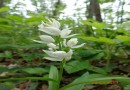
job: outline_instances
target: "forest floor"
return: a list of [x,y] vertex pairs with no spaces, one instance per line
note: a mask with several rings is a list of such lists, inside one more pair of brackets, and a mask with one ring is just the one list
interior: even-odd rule
[[[119,84],[117,80],[113,80],[112,83],[105,84],[102,82],[97,82],[93,83],[90,85],[85,85],[83,89],[81,90],[124,90],[122,86]],[[110,62],[114,65],[119,67],[117,69],[113,69],[109,74],[114,75],[118,75],[125,76],[129,77],[130,75],[130,62],[126,63],[125,63],[120,60],[115,60],[112,62]],[[22,60],[20,60],[16,62],[16,60],[12,59],[2,59],[0,62],[0,66],[8,67],[10,68],[16,66],[28,66],[28,63],[26,61]],[[77,73],[72,74],[68,74],[65,72],[62,79],[61,83],[61,87],[62,86],[66,85],[73,81],[76,77],[78,77],[79,74]],[[28,88],[31,82],[32,84],[32,81],[30,80],[26,81],[20,83],[15,86],[17,87],[13,89],[15,90],[28,90]],[[46,81],[38,81],[38,85],[32,90],[48,90],[48,86]],[[4,72],[3,72],[1,73],[0,74],[0,78],[4,78],[2,77],[7,78],[15,77],[17,76],[12,73]],[[37,66],[39,62],[38,59],[36,59],[30,64],[33,66]],[[102,63],[100,62],[99,61],[97,65],[97,63],[97,61],[96,64],[96,65],[102,66],[100,64]],[[50,61],[46,61],[46,64],[50,64],[51,63]],[[95,62],[92,63],[94,66]]]

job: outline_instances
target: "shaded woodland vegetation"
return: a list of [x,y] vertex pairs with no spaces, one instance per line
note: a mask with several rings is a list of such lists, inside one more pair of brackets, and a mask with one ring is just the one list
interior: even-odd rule
[[[19,1],[15,4],[13,4],[15,0],[0,0],[0,90],[130,90],[130,28],[130,10],[126,9],[126,7],[130,7],[130,0],[84,0],[83,5],[79,5],[81,0],[75,0],[75,8],[74,12],[72,16],[67,16],[64,11],[68,7],[64,0],[29,0],[33,6],[33,10],[25,8],[28,4]],[[86,43],[84,46],[76,49],[74,49],[72,57],[68,62],[67,60],[63,70],[63,75],[60,84],[60,88],[56,89],[57,87],[56,81],[60,71],[60,62],[55,61],[55,62],[42,58],[47,55],[42,51],[48,49],[46,45],[37,43],[32,40],[40,40],[39,35],[44,34],[38,30],[38,25],[40,25],[42,21],[46,23],[52,18],[53,18],[61,23],[61,29],[67,28],[67,27],[71,29],[73,34],[79,34],[74,37],[79,39],[77,43]],[[47,83],[51,81],[51,84]],[[52,72],[50,75],[50,70]]]

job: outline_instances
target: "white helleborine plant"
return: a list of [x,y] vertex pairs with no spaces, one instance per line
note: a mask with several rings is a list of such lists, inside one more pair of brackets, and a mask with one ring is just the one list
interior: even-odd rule
[[41,40],[42,41],[34,40],[33,41],[40,43],[46,44],[48,46],[48,50],[42,50],[50,57],[44,57],[45,59],[53,61],[59,61],[66,60],[66,61],[70,60],[73,53],[73,48],[78,48],[84,46],[85,43],[78,45],[77,46],[78,40],[77,38],[70,38],[76,35],[78,34],[71,34],[72,30],[71,30],[68,28],[66,28],[62,30],[60,28],[61,25],[60,24],[57,20],[53,19],[52,19],[47,21],[50,21],[47,23],[41,22],[41,23],[38,27],[39,30],[45,33],[43,34],[45,35],[41,35],[39,36]]

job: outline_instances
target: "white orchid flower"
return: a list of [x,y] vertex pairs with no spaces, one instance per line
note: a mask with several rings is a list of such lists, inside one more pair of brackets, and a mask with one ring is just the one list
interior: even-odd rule
[[57,20],[53,19],[52,20],[51,22],[49,19],[49,21],[51,25],[51,26],[55,27],[59,29],[61,25],[60,24]]
[[58,28],[52,27],[44,27],[40,25],[40,26],[39,30],[50,35],[56,36],[60,35],[60,31],[61,32]]
[[67,28],[68,29],[64,29],[61,31],[61,35],[60,33],[61,38],[69,38],[74,36],[78,34],[76,34],[68,35],[70,34],[72,30],[70,30]]
[[56,44],[50,43],[46,45],[48,46],[48,47],[53,50],[54,49],[58,49],[58,46],[54,45]]
[[68,47],[69,46],[70,47],[74,46],[78,43],[78,39],[77,38],[73,38],[71,39],[67,42]]
[[55,41],[51,36],[45,35],[41,35],[39,36],[43,43],[44,42],[48,44],[49,43],[55,42]]
[[68,29],[64,29],[62,30],[60,36],[61,34],[61,38],[66,38],[71,32],[72,31]]
[[52,23],[49,19],[50,24],[47,24],[43,22],[38,26],[40,31],[44,31],[43,32],[48,34],[51,35],[56,36],[60,35],[61,32],[59,28],[60,28],[60,23],[54,19],[52,19]]
[[34,40],[33,39],[34,42],[47,44],[55,42],[55,41],[51,36],[45,35],[41,35],[39,36],[41,40],[42,41]]
[[68,60],[72,59],[71,58],[72,53],[73,53],[71,49],[67,54],[65,51],[55,51],[43,50],[44,52],[50,56],[51,57],[43,57],[46,59],[53,61],[62,61],[63,59]]
[[61,61],[65,58],[66,54],[66,52],[64,51],[53,51],[43,50],[44,52],[50,56],[51,57],[43,57],[46,59],[53,61]]
[[67,46],[72,48],[77,48],[81,47],[85,45],[85,43],[78,45],[77,46],[78,40],[77,38],[71,38],[67,43],[67,45],[66,45],[66,41],[65,39],[63,43],[65,47]]
[[48,19],[49,23],[44,23],[42,20],[42,23],[37,27],[43,27],[41,26],[50,27],[54,27],[59,29],[61,25],[60,24],[57,20],[53,19],[49,20],[51,19]]

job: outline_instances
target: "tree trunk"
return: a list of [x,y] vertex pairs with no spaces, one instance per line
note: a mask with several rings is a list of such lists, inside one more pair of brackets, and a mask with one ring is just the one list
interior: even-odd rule
[[95,15],[96,20],[100,22],[102,22],[101,11],[100,10],[100,6],[98,2],[98,0],[90,0],[89,13],[88,18],[93,18]]
[[[94,17],[97,21],[102,22],[101,11],[100,10],[100,6],[98,0],[89,0],[90,3],[89,6],[86,7],[86,17],[89,18],[94,19]],[[86,28],[86,33],[89,35],[93,34],[93,32],[92,27],[87,25]],[[87,13],[88,13],[88,14],[87,15]]]

